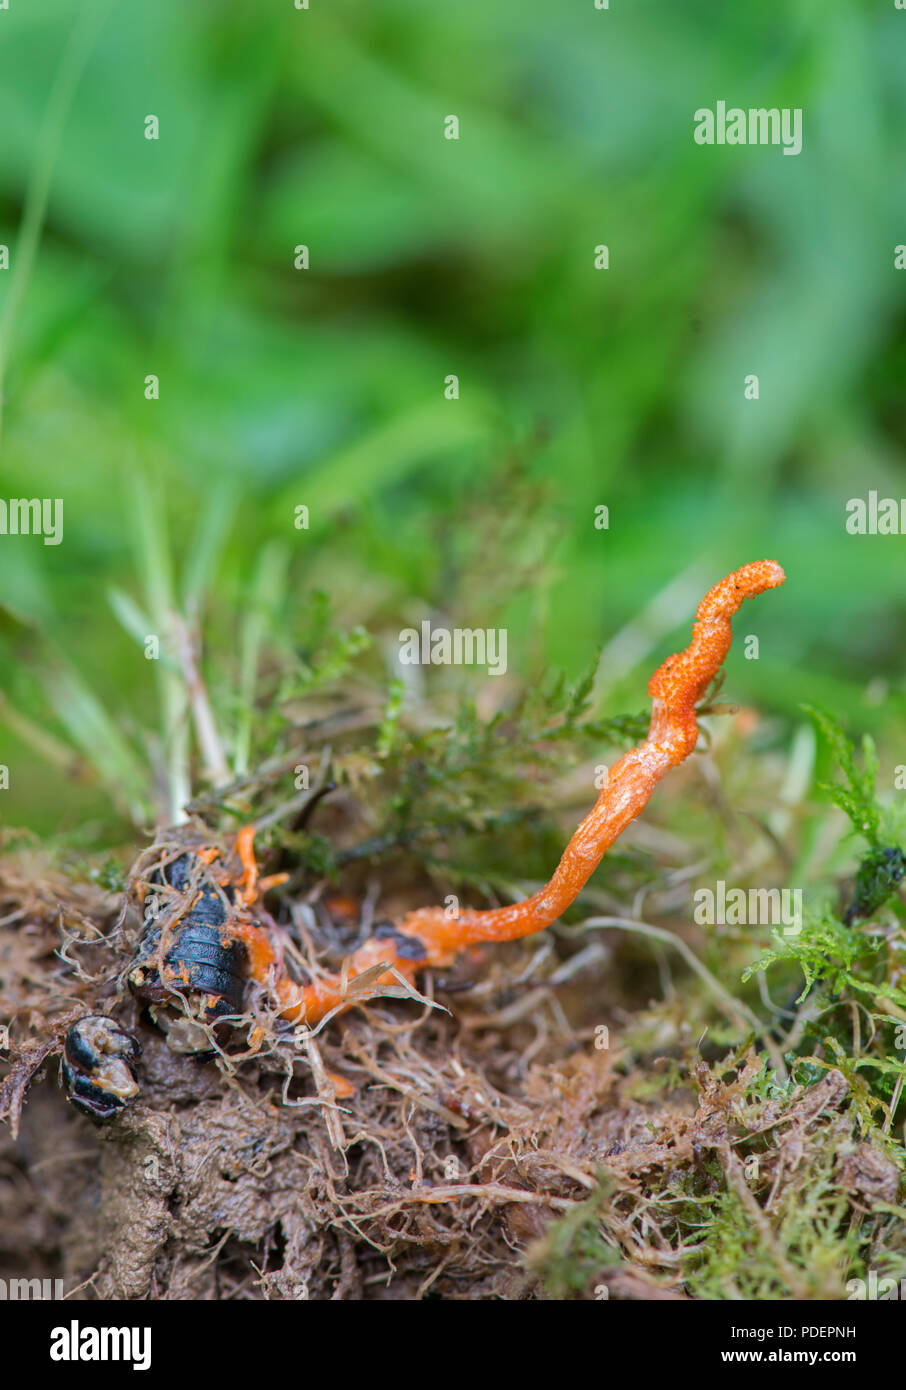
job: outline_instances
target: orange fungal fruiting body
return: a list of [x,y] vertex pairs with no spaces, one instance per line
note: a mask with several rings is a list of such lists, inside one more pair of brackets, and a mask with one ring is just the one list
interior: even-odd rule
[[[355,1003],[348,986],[362,973],[384,962],[407,980],[427,966],[447,967],[461,949],[475,943],[512,940],[534,933],[552,924],[573,902],[615,840],[645,806],[660,778],[690,755],[699,736],[695,708],[724,661],[732,641],[731,619],[746,598],[783,584],[785,573],[778,564],[767,560],[747,564],[716,584],[699,604],[689,646],[663,663],[648,683],[653,708],[647,738],[613,765],[598,801],[573,834],[549,883],[522,902],[489,910],[464,910],[452,917],[439,906],[409,912],[391,938],[371,939],[352,955],[342,975],[326,976],[307,986],[297,984],[279,967],[269,942],[253,927],[246,934],[252,975],[273,988],[286,1019],[314,1024],[330,1012]],[[390,968],[369,984],[384,986],[396,983]],[[243,845],[243,858],[248,872],[247,845]],[[254,876],[247,874],[254,892]]]

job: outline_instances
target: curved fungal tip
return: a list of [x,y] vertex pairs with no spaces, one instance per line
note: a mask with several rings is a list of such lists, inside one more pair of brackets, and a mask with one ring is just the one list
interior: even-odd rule
[[751,562],[743,566],[728,578],[734,581],[736,586],[744,590],[747,595],[753,595],[778,586],[784,582],[786,576],[781,566],[772,560],[764,560]]
[[755,596],[769,589],[777,587],[785,581],[786,576],[781,566],[774,561],[763,560],[748,563],[730,574],[713,586],[699,604],[696,615],[699,622],[720,622],[733,616],[739,609],[746,598]]
[[779,564],[773,561],[767,560],[758,563],[765,577],[764,588],[773,588],[778,587],[784,583],[786,578],[785,572]]
[[749,562],[727,575],[711,588],[698,605],[691,643],[683,652],[673,655],[653,674],[648,685],[648,695],[688,714],[718,670],[729,650],[732,638],[731,621],[746,599],[783,584],[786,575],[778,563],[768,560]]

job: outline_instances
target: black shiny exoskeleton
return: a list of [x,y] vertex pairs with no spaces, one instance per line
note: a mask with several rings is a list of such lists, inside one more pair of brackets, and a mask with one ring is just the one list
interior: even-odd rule
[[843,919],[847,926],[868,918],[894,894],[906,874],[906,857],[898,847],[876,846],[869,850],[861,862],[856,879],[854,897],[845,912]]
[[102,1123],[110,1119],[138,1094],[135,1065],[141,1053],[140,1043],[107,1015],[96,1014],[85,1016],[72,1025],[65,1036],[61,1072],[68,1098],[74,1106],[96,1123]]
[[[199,887],[188,911],[173,925],[171,942],[163,959],[163,979],[159,965],[163,925],[152,919],[146,927],[127,980],[134,994],[150,1006],[155,1022],[166,1023],[161,1010],[173,1001],[174,991],[187,999],[195,995],[193,1013],[207,1023],[241,1011],[245,985],[246,950],[242,942],[230,937],[227,931],[228,909],[224,899],[233,896],[231,887],[220,891],[208,884]],[[180,892],[189,892],[195,866],[194,856],[185,853],[152,875],[152,883],[164,884]],[[190,1043],[187,1034],[177,1050],[194,1052],[206,1050],[197,1036],[198,1047]]]
[[396,948],[396,955],[401,958],[417,961],[424,960],[427,954],[426,946],[417,937],[400,932],[391,921],[382,921],[375,926],[373,933],[374,939],[382,939],[393,940]]

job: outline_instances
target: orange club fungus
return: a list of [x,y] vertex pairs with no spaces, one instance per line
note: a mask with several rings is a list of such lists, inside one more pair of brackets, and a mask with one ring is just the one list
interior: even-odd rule
[[[348,959],[341,974],[324,976],[304,986],[287,975],[266,932],[249,922],[236,922],[236,933],[247,943],[250,975],[274,993],[283,1019],[311,1025],[368,997],[349,987],[369,971],[368,987],[387,987],[430,967],[448,967],[460,951],[474,944],[514,940],[540,931],[554,923],[573,902],[618,836],[643,811],[660,779],[692,753],[698,738],[696,707],[724,661],[732,641],[731,620],[746,599],[782,584],[786,575],[777,563],[766,560],[746,564],[716,584],[699,603],[690,643],[685,650],[670,657],[652,676],[647,687],[653,706],[647,738],[615,763],[596,803],[574,832],[549,882],[535,894],[511,905],[487,910],[462,909],[457,916],[438,906],[411,911],[397,925],[385,924]],[[250,830],[242,832],[236,845],[245,869],[246,901],[256,893],[257,881]]]

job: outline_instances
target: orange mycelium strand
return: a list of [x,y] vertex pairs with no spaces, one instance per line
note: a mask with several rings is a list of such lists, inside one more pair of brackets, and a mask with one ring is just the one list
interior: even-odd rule
[[[285,1019],[314,1024],[332,1010],[349,1007],[357,1000],[348,988],[358,975],[385,961],[389,969],[368,983],[376,987],[398,983],[397,975],[411,980],[424,967],[448,967],[460,950],[472,944],[516,939],[547,928],[571,905],[611,845],[644,808],[659,780],[673,767],[683,762],[697,744],[698,728],[695,708],[723,663],[732,642],[731,619],[746,598],[783,584],[786,575],[778,564],[765,560],[745,565],[715,585],[699,604],[689,646],[671,657],[652,675],[647,689],[652,701],[651,721],[645,741],[625,754],[612,768],[598,801],[573,834],[550,881],[539,891],[521,902],[490,910],[463,910],[455,918],[439,907],[422,908],[405,916],[395,937],[372,938],[352,955],[343,974],[324,977],[306,986],[294,982],[281,967],[265,934],[253,926],[241,929],[249,950],[249,973],[274,991]],[[254,894],[255,878],[249,871],[250,839],[241,848],[249,884]]]

